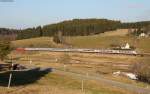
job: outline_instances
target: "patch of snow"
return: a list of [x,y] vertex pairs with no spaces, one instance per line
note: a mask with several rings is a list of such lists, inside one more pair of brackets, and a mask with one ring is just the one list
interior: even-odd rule
[[118,72],[113,72],[113,75],[117,75],[115,76],[121,75],[125,76],[133,80],[137,80],[138,78],[136,77],[138,76],[132,73],[129,73],[117,71]]
[[137,80],[137,76],[135,74],[131,73],[124,73],[126,76],[133,80]]
[[113,75],[120,75],[122,73],[119,71],[115,72],[113,72]]

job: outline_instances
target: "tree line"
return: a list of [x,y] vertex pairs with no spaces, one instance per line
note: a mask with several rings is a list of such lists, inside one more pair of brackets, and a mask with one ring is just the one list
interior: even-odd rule
[[120,24],[120,28],[127,29],[131,28],[136,29],[138,29],[149,26],[150,25],[150,21],[143,21],[139,22],[135,22],[125,23]]
[[30,28],[23,30],[22,30],[17,33],[18,35],[17,39],[23,39],[36,37],[45,36],[53,36],[60,31],[62,32],[62,35],[67,36],[81,36],[92,35],[106,32],[107,31],[116,30],[119,25],[120,25],[120,21],[116,21],[104,19],[75,19],[73,20],[65,21],[58,23],[54,24],[46,25],[42,27],[40,26],[36,28]]
[[121,28],[122,29],[138,28],[139,29],[144,27],[150,25],[150,21],[137,22],[131,23],[123,23],[120,21],[104,19],[74,19],[72,20],[65,21],[58,23],[54,24],[46,25],[42,27],[40,26],[32,28],[30,28],[19,30],[0,28],[0,35],[6,35],[17,34],[16,39],[25,39],[38,37],[45,36],[53,36],[60,31],[62,32],[62,35],[67,36],[84,36],[97,34],[106,32],[114,30]]

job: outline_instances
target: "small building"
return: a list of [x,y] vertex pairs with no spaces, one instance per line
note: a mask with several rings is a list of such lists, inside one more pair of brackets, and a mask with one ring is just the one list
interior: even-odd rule
[[121,49],[125,49],[126,50],[131,49],[129,43],[125,43],[127,44],[123,47],[121,47]]

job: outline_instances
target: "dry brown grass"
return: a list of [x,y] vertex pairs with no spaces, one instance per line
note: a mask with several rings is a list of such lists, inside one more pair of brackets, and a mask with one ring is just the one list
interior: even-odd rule
[[[129,71],[128,67],[129,68],[132,64],[134,64],[137,58],[138,57],[130,56],[121,56],[107,55],[91,54],[87,54],[71,53],[66,54],[70,57],[70,59],[67,66],[69,66],[68,68],[71,70],[75,69],[75,71],[77,67],[78,71],[86,70],[87,72],[92,70],[94,68],[95,71],[102,71],[106,70],[108,73],[112,73],[114,71],[120,70]],[[23,61],[20,62],[24,63],[22,62],[29,64],[29,61],[28,62],[24,60],[29,60],[29,58],[34,62],[34,64],[38,65],[39,66],[47,66],[47,65],[55,67],[62,68],[64,64],[62,63],[65,63],[61,61],[64,56],[65,56],[64,53],[50,52],[43,52],[32,55],[24,56],[24,58],[19,59]]]
[[21,40],[13,41],[12,44],[14,47],[63,47],[63,45],[58,44],[54,43],[52,37],[40,37],[38,38],[34,38]]
[[[112,73],[117,71],[130,72],[130,68],[133,67],[131,66],[141,59],[142,57],[129,56],[111,55],[90,54],[78,53],[68,53],[50,52],[37,52],[35,53],[29,53],[25,54],[25,53],[21,56],[23,56],[18,62],[18,63],[30,65],[29,63],[29,60],[32,60],[32,64],[31,65],[35,65],[41,67],[50,67],[57,68],[63,70],[64,70],[64,65],[66,65],[65,70],[67,70],[72,72],[81,73],[86,75],[87,73],[90,75],[94,75],[98,74],[106,76],[107,79],[112,78],[112,80],[114,80],[127,83],[131,83],[135,85],[144,86],[144,84],[143,83],[139,84],[137,84],[137,82],[124,77],[113,77]],[[70,57],[70,60],[69,60],[65,62],[62,61],[62,58],[65,58],[63,57],[67,55]],[[28,58],[27,56],[28,54]]]
[[[50,52],[27,52],[22,54],[18,54],[14,52],[13,54],[12,52],[13,57],[20,57],[18,61],[17,59],[17,63],[19,63],[24,64],[32,66],[31,65],[42,67],[52,67],[64,70],[64,63],[66,66],[66,70],[73,72],[80,73],[84,74],[89,73],[89,75],[94,75],[98,73],[102,75],[108,79],[109,79],[121,82],[135,85],[145,87],[148,85],[140,82],[133,81],[121,76],[115,77],[112,74],[113,71],[118,71],[120,70],[125,71],[129,71],[129,67],[123,68],[119,66],[112,66],[115,65],[120,65],[124,64],[129,66],[135,63],[140,57],[128,56],[108,55],[91,54],[75,53],[70,53]],[[24,86],[14,87],[9,90],[6,89],[8,88],[0,87],[0,94],[9,94],[10,90],[15,92],[11,94],[60,94],[85,94],[85,92],[81,92],[81,80],[79,79],[75,79],[72,77],[66,75],[56,74],[51,74],[51,73],[39,80],[35,83]],[[122,89],[107,85],[104,84],[106,83],[99,83],[95,81],[89,80],[85,82],[85,88],[86,94],[136,94]],[[70,58],[69,62],[63,62],[61,61],[67,54]],[[32,65],[31,63],[30,65],[28,60],[33,60]]]
[[102,94],[100,93],[105,94],[136,94],[119,88],[116,88],[112,86],[106,85],[103,83],[97,83],[96,81],[88,80],[84,80],[84,90],[82,93],[81,88],[81,80],[75,79],[69,76],[58,74],[51,73],[47,75],[46,76],[39,80],[35,83],[24,86],[13,87],[9,89],[8,89],[4,87],[0,87],[0,94]]
[[126,36],[129,32],[129,30],[127,29],[119,29],[115,31],[104,32],[106,33],[100,34],[102,36]]

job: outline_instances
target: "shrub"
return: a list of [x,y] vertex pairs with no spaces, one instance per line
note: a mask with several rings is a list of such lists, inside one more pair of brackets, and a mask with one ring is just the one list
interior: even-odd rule
[[133,68],[132,68],[134,73],[135,73],[140,81],[146,82],[150,83],[150,64],[147,60],[143,60],[143,62],[134,64]]

